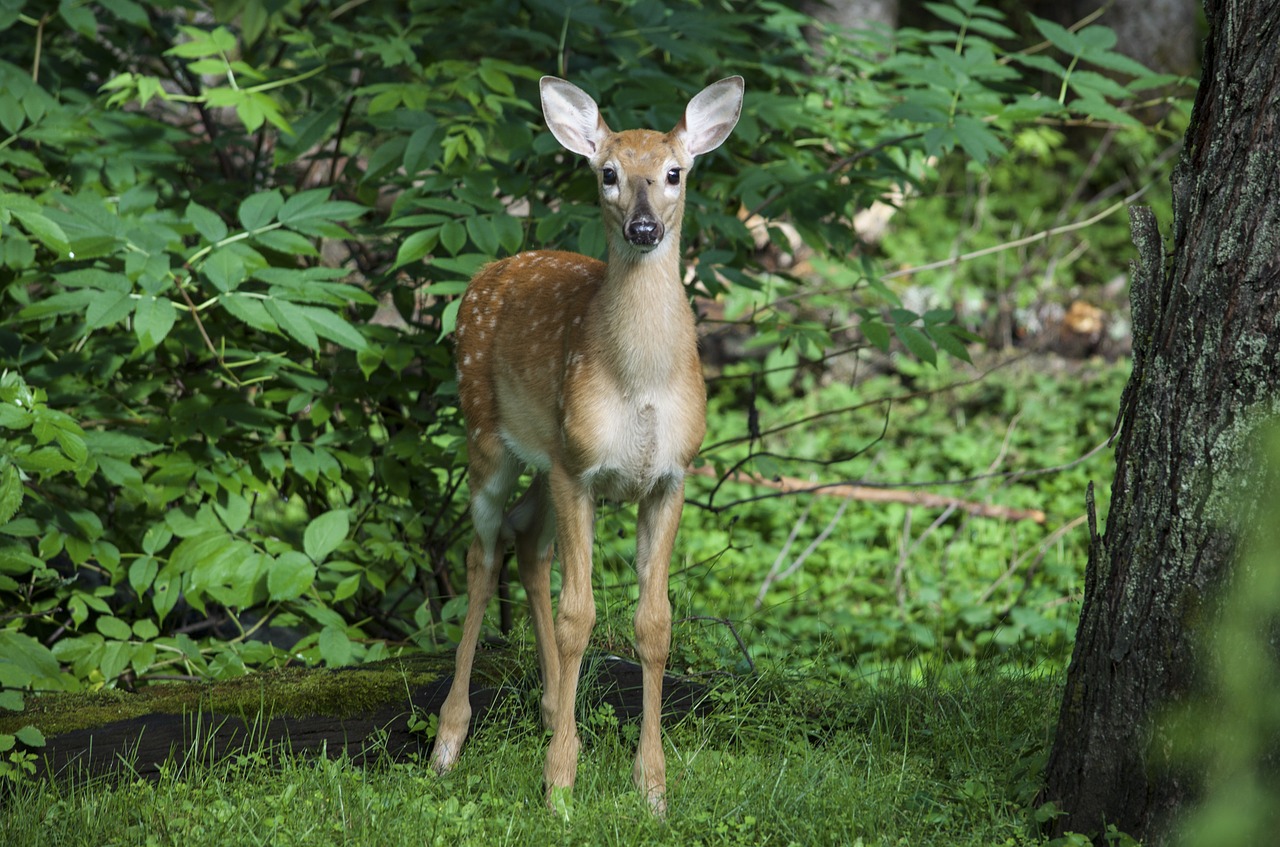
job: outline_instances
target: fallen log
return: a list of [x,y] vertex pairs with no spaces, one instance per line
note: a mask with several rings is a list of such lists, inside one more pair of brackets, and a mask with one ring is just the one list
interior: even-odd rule
[[[108,774],[157,779],[165,769],[213,763],[244,754],[278,757],[283,754],[345,755],[360,764],[388,757],[395,762],[429,754],[430,740],[414,719],[437,714],[451,685],[452,656],[416,655],[356,667],[331,669],[289,668],[259,672],[232,680],[149,685],[134,692],[111,690],[30,696],[25,711],[0,717],[0,733],[33,723],[45,734],[46,746],[38,750],[37,776],[76,780]],[[583,684],[588,710],[609,704],[621,723],[640,719],[641,707],[641,670],[637,664],[617,657],[596,655],[584,661]],[[499,648],[479,652],[470,693],[474,727],[489,719],[496,704],[513,695],[519,697],[540,687],[535,669],[520,668],[509,650]],[[705,685],[668,674],[664,686],[664,712],[674,717],[701,708],[707,699]],[[528,696],[529,716],[537,721],[537,696]]]

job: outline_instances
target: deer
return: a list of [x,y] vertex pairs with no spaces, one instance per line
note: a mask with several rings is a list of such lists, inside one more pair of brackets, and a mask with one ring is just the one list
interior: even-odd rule
[[[596,616],[592,584],[594,516],[599,498],[637,503],[635,566],[639,597],[633,620],[642,680],[641,726],[632,780],[657,815],[666,809],[666,766],[660,727],[663,679],[671,641],[670,560],[684,501],[684,477],[704,438],[706,401],[693,312],[681,278],[681,237],[686,179],[695,158],[717,149],[734,129],[741,112],[745,82],[738,75],[715,82],[694,96],[671,132],[640,129],[612,132],[589,94],[563,79],[547,76],[540,80],[541,108],[550,132],[565,149],[585,158],[596,177],[607,242],[607,261],[553,249],[524,252],[486,265],[468,283],[456,316],[455,351],[460,404],[465,422],[473,540],[466,554],[467,607],[451,687],[439,713],[432,763],[441,774],[453,767],[470,728],[470,674],[485,609],[497,586],[509,542],[514,542],[518,574],[527,594],[542,685],[541,718],[551,734],[543,774],[547,806],[567,816],[580,752],[574,705],[582,662]],[[554,620],[549,586],[553,555],[560,559],[562,586]],[[528,487],[509,510],[506,503],[526,466],[534,472]]]

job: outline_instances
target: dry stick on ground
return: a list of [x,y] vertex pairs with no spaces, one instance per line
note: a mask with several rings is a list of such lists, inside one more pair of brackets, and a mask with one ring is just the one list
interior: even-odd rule
[[770,570],[759,591],[755,603],[757,610],[762,606],[764,597],[772,582],[783,580],[797,571],[808,557],[827,539],[851,502],[851,498],[845,498],[836,513],[823,530],[785,570],[779,573],[779,569],[790,547],[807,519],[812,503],[807,504],[803,513],[792,531]]
[[[871,487],[844,483],[816,486],[811,482],[793,477],[781,476],[770,479],[759,474],[736,470],[728,476],[729,480],[774,490],[782,493],[807,492],[868,502],[897,503],[939,508],[954,506],[973,515],[1011,520],[1029,520],[1042,524],[1046,522],[1045,512],[1037,509],[1018,509],[998,505],[968,501],[959,498],[913,490]],[[688,474],[719,480],[719,473],[710,465],[688,469]]]
[[1035,557],[1030,566],[1030,571],[1036,569],[1048,550],[1066,534],[1086,521],[1087,515],[1080,515],[1052,532],[1035,548],[1027,551],[1015,558],[1010,567],[987,588],[983,591],[978,600],[978,604],[985,603],[1003,583],[1013,576],[1021,567],[1024,562],[1035,552]]

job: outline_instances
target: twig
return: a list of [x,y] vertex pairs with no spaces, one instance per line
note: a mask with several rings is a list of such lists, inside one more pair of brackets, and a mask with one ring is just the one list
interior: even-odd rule
[[[951,504],[944,509],[932,523],[913,542],[906,554],[908,557],[913,555],[926,538],[945,524],[954,512],[958,510],[957,504]],[[949,546],[951,542],[947,542],[945,546]]]
[[904,572],[911,548],[907,541],[910,536],[913,510],[907,509],[904,516],[903,527],[899,540],[899,558],[894,570],[893,582],[894,590],[900,612],[906,617],[905,598],[905,588],[903,578]]
[[1089,227],[1135,201],[1148,191],[1153,183],[1149,183],[1138,190],[1113,204],[1106,209],[1087,219],[1048,229],[1022,238],[974,251],[951,258],[890,272],[881,276],[881,282],[926,271],[956,266],[960,263],[984,256],[1028,245],[1058,235]]
[[[842,407],[825,410],[809,415],[793,419],[760,432],[758,437],[763,438],[797,427],[807,426],[817,420],[838,415],[842,416],[877,405],[900,403],[910,400],[933,396],[979,383],[998,370],[1012,365],[1026,358],[1026,354],[1021,354],[1004,361],[998,362],[972,377],[955,380],[939,387],[903,392],[890,396],[877,398]],[[750,436],[736,436],[715,442],[702,448],[701,455],[706,456],[712,451],[749,440]]]
[[810,499],[806,504],[799,518],[794,524],[767,575],[756,597],[755,607],[760,608],[764,596],[770,585],[775,579],[781,565],[800,531],[806,524],[814,500]]
[[778,575],[777,570],[791,543],[809,512],[809,505],[807,505],[801,522],[794,527],[792,533],[756,597],[755,606],[758,610],[762,605],[765,594],[772,582],[784,580],[797,571],[807,559],[829,536],[851,502],[851,498],[846,498],[840,505],[836,513],[823,530],[819,534],[792,563],[786,570]]
[[[925,492],[842,483],[815,484],[797,478],[784,476],[768,479],[759,474],[736,470],[727,476],[727,480],[770,489],[785,494],[810,492],[868,502],[897,503],[937,508],[953,506],[973,515],[1011,520],[1029,520],[1042,524],[1046,521],[1045,512],[1037,509],[1019,509],[964,500],[959,498]],[[713,479],[721,478],[713,466],[689,468],[688,473]],[[936,484],[952,484],[956,481],[941,481]]]
[[694,615],[678,619],[672,624],[697,621],[706,621],[720,624],[728,628],[735,640],[751,672],[755,673],[755,666],[747,647],[732,621],[726,618],[702,615]]
[[[215,346],[207,332],[205,327],[199,316],[199,311],[187,291],[182,279],[175,274],[174,277],[175,287],[185,302],[199,332],[208,350],[212,353],[219,365],[233,384],[240,388],[241,384],[239,380],[227,365],[224,358]],[[189,270],[187,279],[191,278]]]
[[[1049,548],[1068,532],[1083,523],[1087,516],[1081,515],[1058,528],[1049,534],[1035,550],[1037,555],[1031,566],[1037,565]],[[1008,569],[990,585],[983,592],[977,600],[977,605],[983,604],[992,596],[999,586],[1009,579],[1021,566],[1024,561],[1031,555],[1032,551],[1028,551],[1015,559]]]

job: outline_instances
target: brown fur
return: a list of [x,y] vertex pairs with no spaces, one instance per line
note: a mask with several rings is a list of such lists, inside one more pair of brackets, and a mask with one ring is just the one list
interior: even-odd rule
[[[460,305],[456,330],[459,391],[467,428],[474,539],[467,557],[469,603],[452,689],[441,711],[433,762],[443,771],[455,761],[469,726],[469,675],[484,609],[494,590],[508,536],[514,536],[520,577],[528,593],[544,686],[542,717],[553,733],[543,774],[550,801],[573,785],[579,745],[574,710],[580,665],[596,615],[590,583],[595,500],[605,497],[638,503],[636,564],[640,593],[635,619],[637,649],[643,670],[643,714],[634,778],[656,811],[665,805],[665,762],[660,734],[661,684],[671,636],[666,574],[683,503],[684,472],[702,442],[705,429],[705,396],[693,319],[680,277],[680,237],[686,176],[695,156],[719,146],[736,121],[741,99],[741,79],[721,80],[694,99],[680,124],[669,133],[640,130],[611,133],[588,96],[568,83],[548,78],[543,81],[543,106],[553,133],[570,150],[586,156],[599,176],[609,255],[608,263],[564,251],[531,251],[485,266],[471,282]],[[560,556],[563,580],[558,617],[552,619],[549,586],[553,539]],[[538,472],[528,491],[509,512],[505,504],[522,467]],[[638,221],[657,235],[628,235]]]

